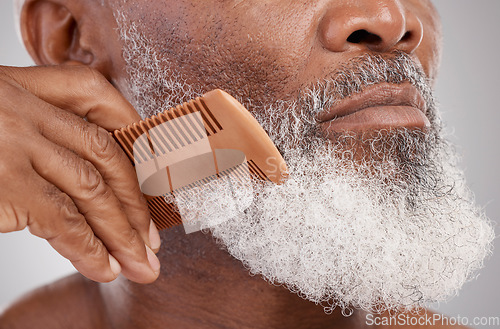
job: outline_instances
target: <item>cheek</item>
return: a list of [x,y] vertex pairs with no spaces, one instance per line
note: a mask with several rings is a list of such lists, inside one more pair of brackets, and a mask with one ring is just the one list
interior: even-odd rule
[[210,87],[223,87],[234,94],[244,98],[252,98],[253,103],[262,103],[285,98],[296,90],[300,84],[299,74],[306,66],[309,57],[311,37],[308,33],[311,27],[307,26],[308,16],[295,17],[296,10],[283,11],[282,7],[278,8],[268,3],[264,8],[254,5],[250,8],[240,8],[236,10],[225,10],[226,15],[232,16],[218,17],[220,29],[213,31],[211,26],[205,29],[196,43],[201,46],[200,64],[195,70],[210,70],[209,74],[203,74],[203,82]]
[[[283,11],[283,3],[270,3],[266,2],[244,6],[233,7],[221,2],[209,8],[201,2],[194,4],[191,14],[183,13],[182,7],[176,8],[178,17],[171,17],[172,13],[166,15],[166,23],[157,18],[155,28],[149,31],[154,39],[156,51],[164,58],[175,75],[180,75],[197,90],[204,92],[216,88],[224,89],[241,99],[251,98],[253,103],[259,105],[278,99],[286,98],[300,86],[299,76],[306,66],[311,51],[310,18],[300,10],[289,8]],[[183,22],[176,26],[168,26],[169,19]],[[157,13],[156,17],[161,17],[164,13]],[[290,0],[290,5],[297,2]],[[200,12],[194,16],[192,12]]]
[[197,65],[188,65],[187,71],[191,72],[195,82],[204,86],[208,89],[215,88],[223,88],[243,98],[250,98],[254,101],[260,102],[266,100],[281,98],[286,87],[293,83],[297,76],[297,57],[287,52],[272,48],[267,44],[249,38],[245,32],[230,36],[224,36],[219,40],[214,40],[208,44],[195,45],[190,54],[196,53]]

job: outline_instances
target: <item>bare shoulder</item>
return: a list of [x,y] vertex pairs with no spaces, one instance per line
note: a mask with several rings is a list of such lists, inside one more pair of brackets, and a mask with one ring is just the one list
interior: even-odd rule
[[49,328],[53,329],[64,328],[93,328],[98,329],[103,327],[102,306],[102,301],[97,284],[84,278],[80,274],[76,274],[37,289],[23,297],[8,308],[0,315],[0,329]]
[[404,328],[421,329],[471,329],[471,328],[463,326],[457,323],[457,319],[450,318],[444,315],[428,310],[423,310],[417,314],[409,313],[398,313],[391,316],[387,314],[377,315],[368,315],[366,319],[369,327],[381,329],[400,329]]

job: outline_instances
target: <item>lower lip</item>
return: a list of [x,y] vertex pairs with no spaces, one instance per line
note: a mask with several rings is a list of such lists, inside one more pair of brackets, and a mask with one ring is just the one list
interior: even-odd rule
[[378,106],[363,109],[351,114],[325,122],[320,124],[321,128],[326,134],[331,133],[336,133],[350,131],[363,131],[381,129],[412,128],[421,129],[430,128],[430,123],[427,117],[422,111],[414,107],[408,106]]

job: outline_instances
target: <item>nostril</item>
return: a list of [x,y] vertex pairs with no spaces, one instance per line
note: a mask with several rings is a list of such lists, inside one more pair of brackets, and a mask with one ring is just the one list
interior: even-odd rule
[[362,30],[358,30],[353,32],[347,39],[348,42],[357,44],[361,43],[374,44],[378,44],[382,42],[382,39],[377,35],[369,32],[363,29]]
[[413,36],[412,32],[409,31],[405,33],[401,39],[401,41],[405,41],[410,40]]

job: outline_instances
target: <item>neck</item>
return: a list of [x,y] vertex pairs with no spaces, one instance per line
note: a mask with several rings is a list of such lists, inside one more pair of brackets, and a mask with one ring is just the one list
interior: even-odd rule
[[216,244],[210,235],[198,232],[188,235],[184,234],[182,227],[177,227],[162,233],[163,246],[159,256],[162,266],[162,273],[157,281],[150,285],[141,285],[135,284],[121,277],[112,283],[100,286],[105,301],[112,328],[158,328],[162,327],[183,328],[288,328],[348,328],[363,327],[365,313],[357,312],[347,318],[341,315],[339,309],[330,314],[325,314],[322,307],[301,298],[282,287],[277,287],[266,282],[259,276],[250,276],[241,263],[230,256]]

